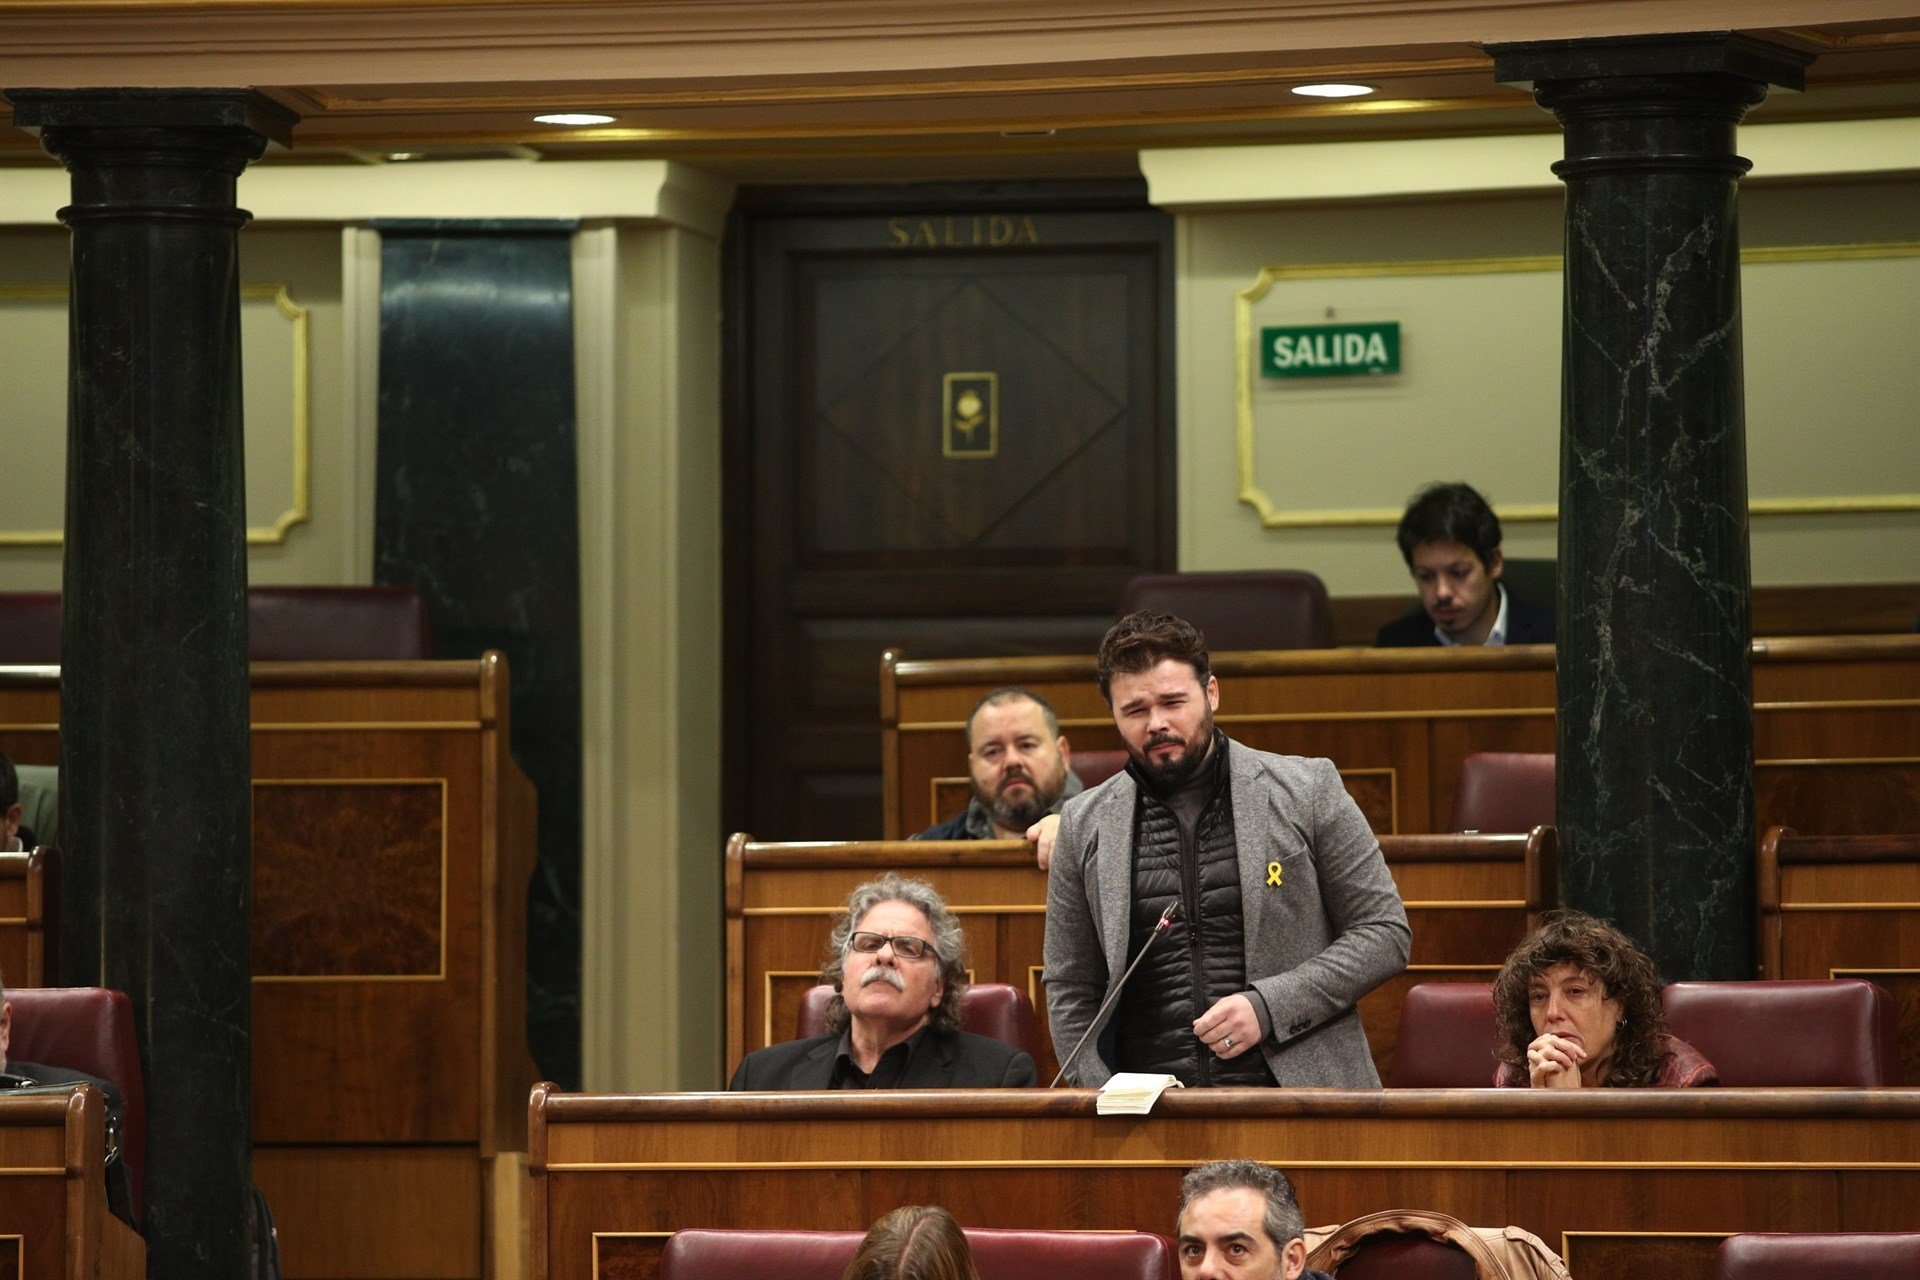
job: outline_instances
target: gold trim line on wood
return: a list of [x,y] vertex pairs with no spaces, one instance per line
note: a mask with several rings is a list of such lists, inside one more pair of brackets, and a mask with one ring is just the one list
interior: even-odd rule
[[[1257,511],[1263,528],[1341,528],[1397,526],[1404,513],[1403,507],[1281,510],[1260,485],[1256,476],[1253,400],[1257,378],[1252,308],[1281,280],[1295,280],[1536,273],[1562,269],[1563,254],[1507,257],[1310,264],[1271,264],[1261,267],[1253,283],[1235,293],[1236,430],[1239,500]],[[1920,492],[1857,496],[1749,499],[1748,515],[1876,514],[1920,511]],[[1741,251],[1742,264],[1758,264],[1903,258],[1920,255],[1920,242],[1872,242],[1856,245],[1779,246]],[[1503,505],[1497,514],[1509,524],[1558,520],[1557,503]]]
[[[46,723],[24,723],[0,725],[0,729],[9,732],[58,732],[59,726],[55,721]],[[41,670],[57,676],[58,667],[54,668],[39,668]]]
[[18,925],[23,927],[29,923],[28,918],[23,916],[17,917],[10,916],[0,917],[0,926]]
[[[1812,711],[1890,709],[1909,709],[1920,707],[1920,699],[1870,699],[1858,700],[1772,702],[1756,702],[1753,710],[1774,712],[1807,710]],[[1884,762],[1874,758],[1842,758],[1831,761],[1836,763]],[[1913,758],[1896,758],[1910,762]],[[1811,762],[1823,763],[1828,761],[1815,760]]]
[[1883,766],[1893,764],[1920,764],[1920,757],[1837,757],[1833,758],[1804,758],[1756,759],[1754,767]]
[[1920,910],[1920,902],[1782,902],[1778,909],[1783,912],[1812,913],[1846,911],[1903,911]]
[[1873,975],[1888,976],[1911,976],[1920,975],[1920,968],[1873,968],[1846,967],[1830,969],[1829,977],[1833,979]]
[[1410,963],[1404,966],[1403,972],[1497,972],[1504,966],[1500,964],[1436,963]]
[[[1123,1159],[873,1160],[808,1161],[548,1162],[547,1173],[742,1171],[778,1170],[1033,1169],[1191,1168],[1192,1158],[1161,1160]],[[1289,1167],[1329,1169],[1493,1170],[1510,1169],[1567,1170],[1810,1171],[1920,1171],[1920,1161],[1617,1161],[1305,1160],[1286,1155],[1273,1158]],[[1257,1153],[1248,1153],[1248,1158],[1263,1158]]]
[[1524,900],[1403,900],[1402,904],[1404,909],[1441,910],[1488,909],[1507,908],[1524,909],[1527,904]]
[[484,721],[476,720],[423,721],[315,721],[293,722],[257,722],[250,725],[251,732],[359,732],[396,731],[447,732],[451,731],[476,732],[488,727]]
[[[844,905],[823,907],[742,907],[742,915],[752,917],[824,916],[839,916],[845,913]],[[1045,912],[1045,904],[1017,904],[965,906],[949,904],[948,910],[955,915],[1020,914],[1036,914]],[[1000,870],[1019,870],[1014,868],[996,868]]]
[[[287,284],[266,283],[240,286],[241,300],[272,300],[280,314],[292,324],[292,472],[288,507],[268,526],[246,528],[246,543],[251,546],[284,544],[292,527],[310,520],[311,433],[310,410],[310,335],[308,310],[292,300]],[[47,547],[64,545],[64,530],[0,531],[0,547]],[[67,300],[67,285],[48,286],[0,286],[0,301],[15,299],[30,301]]]
[[[0,1167],[0,1176],[65,1176],[66,1170],[62,1167]],[[0,1236],[0,1239],[14,1238],[19,1240],[24,1237],[16,1237]]]

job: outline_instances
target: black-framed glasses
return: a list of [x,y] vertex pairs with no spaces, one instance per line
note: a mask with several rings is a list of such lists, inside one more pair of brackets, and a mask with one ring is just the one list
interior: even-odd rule
[[896,957],[916,960],[924,958],[932,952],[932,944],[926,940],[912,935],[890,935],[866,931],[857,931],[850,936],[848,946],[850,951],[865,954],[877,954],[885,945],[892,944]]

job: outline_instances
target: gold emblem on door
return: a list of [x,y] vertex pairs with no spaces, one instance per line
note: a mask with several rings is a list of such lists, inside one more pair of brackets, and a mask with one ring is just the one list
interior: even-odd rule
[[991,459],[998,455],[998,374],[991,372],[954,372],[943,375],[943,399],[942,454],[949,459]]

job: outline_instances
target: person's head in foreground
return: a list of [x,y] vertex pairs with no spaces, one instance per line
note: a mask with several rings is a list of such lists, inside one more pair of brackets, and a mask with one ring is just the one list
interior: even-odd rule
[[829,956],[822,970],[822,980],[836,988],[827,1010],[827,1028],[836,1034],[852,1024],[892,1043],[907,1038],[925,1024],[944,1032],[958,1031],[966,982],[964,935],[960,923],[931,884],[891,873],[856,887],[829,939]]
[[989,692],[976,706],[968,721],[969,769],[974,796],[988,812],[997,836],[1023,839],[1027,828],[1055,809],[1067,784],[1070,750],[1053,708],[1041,697],[1023,689],[1008,687]]
[[1202,634],[1187,621],[1158,610],[1142,610],[1122,618],[1104,635],[1096,660],[1096,676],[1133,763],[1163,788],[1175,788],[1198,773],[1212,754],[1214,733],[1213,713],[1219,706],[1219,691]]
[[1176,1237],[1182,1280],[1294,1280],[1304,1273],[1307,1253],[1303,1219],[1290,1181],[1282,1171],[1252,1160],[1221,1160],[1197,1166],[1183,1177]]
[[1659,978],[1653,963],[1623,932],[1604,922],[1574,910],[1553,911],[1509,956],[1494,983],[1493,995],[1502,1038],[1502,1082],[1552,1088],[1628,1087],[1707,1082],[1662,1078],[1671,1069],[1674,1047],[1687,1048],[1666,1035]]
[[905,1206],[887,1213],[870,1228],[841,1280],[979,1280],[964,1233],[950,1214],[939,1206]]
[[1409,504],[1398,527],[1396,540],[1419,591],[1423,608],[1435,627],[1458,644],[1475,645],[1485,643],[1499,613],[1498,581],[1503,569],[1501,523],[1480,494],[1465,483],[1437,483],[1422,490]]

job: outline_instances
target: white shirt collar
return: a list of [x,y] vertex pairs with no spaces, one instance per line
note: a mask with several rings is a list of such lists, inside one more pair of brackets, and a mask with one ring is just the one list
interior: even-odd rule
[[[1508,597],[1503,585],[1495,583],[1500,603],[1492,629],[1483,643],[1489,646],[1502,645],[1506,643],[1509,614]],[[1440,645],[1448,647],[1461,647],[1461,643],[1437,627],[1434,632]]]

